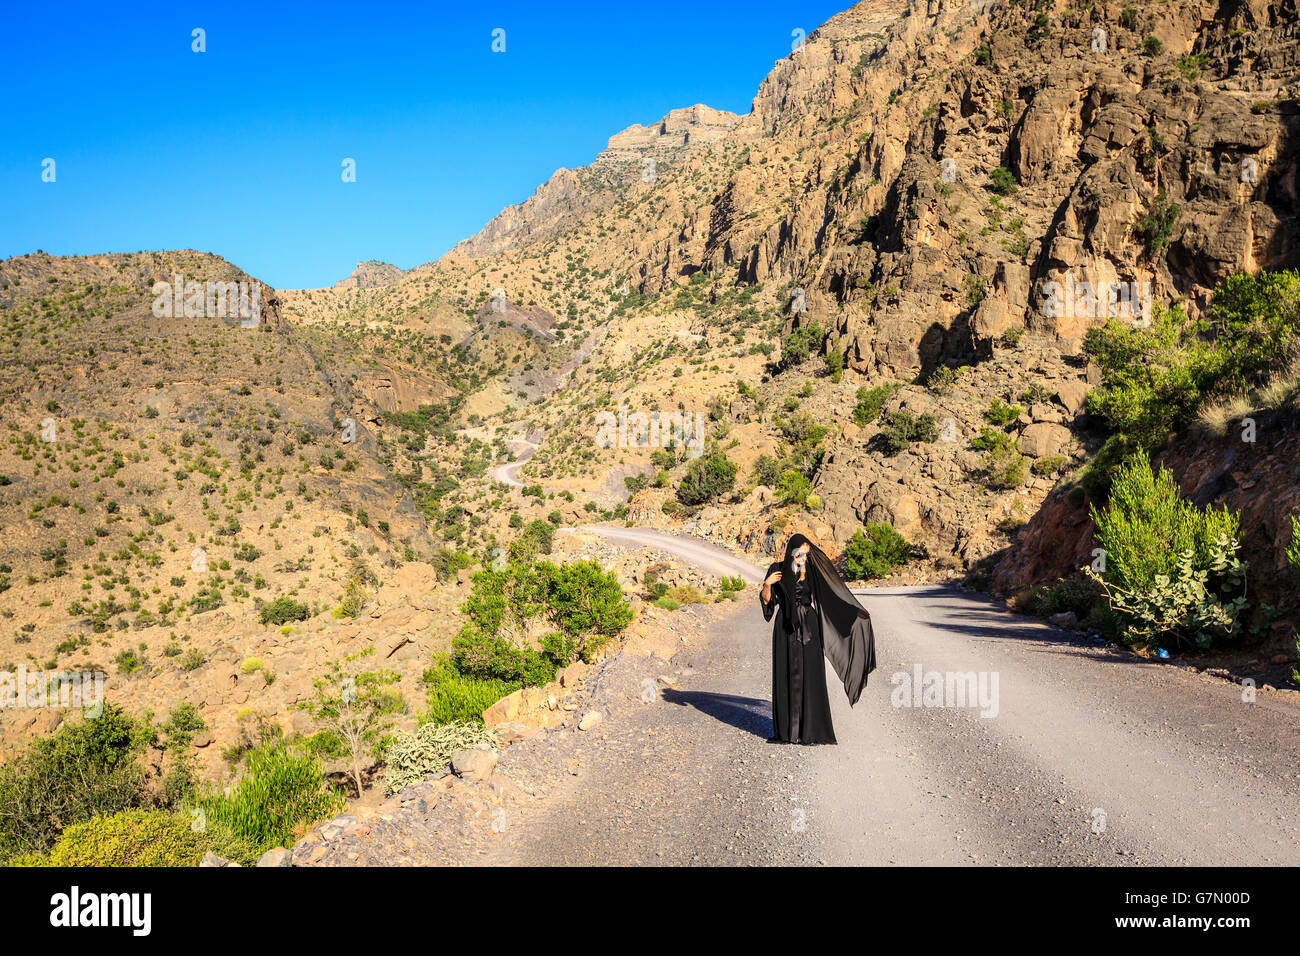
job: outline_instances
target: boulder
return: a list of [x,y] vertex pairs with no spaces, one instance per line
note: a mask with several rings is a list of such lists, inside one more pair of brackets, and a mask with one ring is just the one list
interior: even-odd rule
[[292,852],[285,848],[279,847],[268,851],[261,856],[256,865],[258,867],[288,867],[292,865]]
[[1071,432],[1063,425],[1046,422],[1038,422],[1025,427],[1020,436],[1019,442],[1021,451],[1026,455],[1036,458],[1048,457],[1060,454],[1061,448],[1071,439]]
[[513,721],[507,721],[496,725],[496,729],[504,742],[508,745],[523,740],[531,739],[540,733],[540,729]]
[[451,760],[452,771],[459,777],[467,780],[485,781],[491,776],[498,759],[497,754],[489,749],[473,748],[458,751],[453,754]]
[[485,726],[490,728],[508,722],[513,722],[519,715],[521,711],[523,688],[501,699],[486,709],[482,715]]
[[1087,382],[1076,380],[1070,380],[1061,383],[1054,395],[1054,400],[1058,403],[1070,414],[1076,414],[1083,409],[1089,389]]

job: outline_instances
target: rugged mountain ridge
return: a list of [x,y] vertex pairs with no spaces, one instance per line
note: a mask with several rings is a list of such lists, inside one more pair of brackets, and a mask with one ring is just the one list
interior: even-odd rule
[[506,207],[476,234],[456,244],[452,252],[472,257],[486,256],[546,240],[573,226],[585,217],[610,206],[633,180],[653,181],[661,170],[701,147],[718,141],[740,119],[734,114],[699,104],[691,107],[673,110],[658,122],[647,126],[633,125],[609,138],[607,148],[589,165],[576,170],[559,169],[524,202]]
[[[601,410],[711,409],[713,435],[740,466],[738,499],[703,508],[692,520],[737,544],[790,510],[778,500],[746,495],[765,481],[761,465],[787,448],[791,409],[831,424],[811,478],[823,534],[841,545],[863,521],[889,521],[927,548],[936,568],[970,569],[1004,548],[1059,480],[1087,460],[1099,441],[1083,414],[1084,396],[1099,379],[1079,353],[1083,334],[1108,316],[1106,300],[1051,303],[1059,291],[1122,285],[1140,309],[1178,302],[1195,316],[1227,273],[1297,265],[1297,33],[1293,2],[1171,3],[1152,11],[1108,3],[1085,8],[932,2],[907,6],[865,0],[828,21],[774,66],[744,117],[717,117],[701,108],[618,134],[592,166],[565,172],[438,261],[413,270],[391,290],[393,300],[455,302],[472,320],[473,359],[489,371],[486,386],[466,397],[465,411],[549,435],[522,473],[569,492],[605,496],[627,478],[655,475],[648,448],[594,449],[594,416]],[[971,447],[993,399],[1024,407],[1008,429],[1034,469],[1017,488],[988,488],[984,458]],[[950,426],[945,439],[884,456],[881,422],[853,423],[857,388],[896,384],[883,414],[931,415]],[[776,341],[814,328],[813,362],[787,370]],[[636,165],[664,139],[676,153],[645,180]],[[650,507],[667,507],[684,461],[673,473]],[[528,315],[542,317],[547,336],[528,331]],[[941,371],[952,384],[926,387]]]

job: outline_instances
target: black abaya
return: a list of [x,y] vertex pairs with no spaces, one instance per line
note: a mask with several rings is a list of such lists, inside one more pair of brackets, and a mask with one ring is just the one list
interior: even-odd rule
[[812,606],[810,581],[795,580],[793,588],[785,587],[785,578],[772,586],[772,603],[763,605],[765,618],[770,620],[778,603],[794,608],[789,626],[784,613],[778,616],[773,629],[773,664],[772,715],[775,741],[808,744],[835,744],[825,673],[819,615]]
[[[769,567],[765,579],[778,570],[781,578],[771,585],[771,601],[762,604],[765,620],[771,620],[779,605],[781,610],[773,626],[773,741],[811,744],[835,743],[822,655],[831,662],[842,681],[851,706],[856,703],[875,664],[874,637],[869,613],[857,602],[826,555],[802,535],[796,534],[788,541],[784,560]],[[804,544],[810,545],[802,578],[793,564],[793,553]]]

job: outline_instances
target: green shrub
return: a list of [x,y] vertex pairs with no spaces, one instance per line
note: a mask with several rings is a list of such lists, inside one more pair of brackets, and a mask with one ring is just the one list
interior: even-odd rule
[[816,321],[789,332],[782,341],[782,354],[779,367],[783,370],[797,366],[807,361],[815,349],[820,347],[822,331]]
[[869,580],[884,577],[895,568],[906,564],[912,553],[911,545],[890,525],[881,523],[869,523],[855,533],[845,547],[845,575],[851,580]]
[[1012,436],[1000,430],[985,426],[977,437],[971,440],[971,447],[984,453],[981,459],[981,472],[988,487],[995,490],[1006,490],[1019,487],[1028,479],[1028,463],[1020,452]]
[[966,366],[955,367],[943,365],[934,368],[926,378],[925,384],[928,389],[937,394],[943,395],[950,394],[959,382]]
[[459,750],[471,748],[481,743],[497,746],[501,741],[497,732],[486,728],[480,723],[431,723],[420,726],[414,733],[399,732],[388,751],[385,778],[385,792],[393,794],[447,768],[452,755]]
[[1057,475],[1067,460],[1064,456],[1057,455],[1053,456],[1049,456],[1035,460],[1031,466],[1032,473],[1040,477],[1049,477]]
[[1010,490],[1023,486],[1028,478],[1028,463],[1024,456],[1014,444],[1008,444],[990,449],[984,453],[981,464],[986,485],[992,490]]
[[585,659],[609,639],[631,624],[632,612],[630,604],[624,600],[622,590],[614,572],[604,572],[595,561],[579,561],[556,566],[547,564],[540,568],[545,580],[545,617],[563,633],[577,640],[577,653]]
[[663,596],[679,605],[707,603],[703,593],[696,587],[685,585],[680,585],[668,589]]
[[282,596],[266,604],[261,608],[260,619],[262,624],[276,626],[299,620],[306,620],[310,615],[310,610],[306,604],[297,601],[287,596]]
[[551,554],[555,527],[552,523],[542,519],[534,519],[526,524],[521,535],[510,544],[508,551],[510,560],[518,562],[527,562],[543,554]]
[[1048,592],[1046,600],[1046,610],[1050,613],[1073,612],[1080,621],[1085,620],[1105,595],[1104,590],[1095,579],[1085,574],[1080,573],[1064,579],[1052,587]]
[[208,792],[200,797],[199,804],[209,824],[227,827],[237,837],[246,841],[259,854],[276,847],[290,847],[308,826],[343,809],[347,802],[330,787],[322,769],[310,755],[295,750],[278,740],[273,740],[249,752],[247,772],[228,793]]
[[938,437],[937,423],[929,413],[914,417],[908,412],[900,410],[886,415],[882,424],[881,439],[886,455],[895,456],[908,448],[913,441],[934,442]]
[[883,409],[885,402],[902,386],[897,383],[889,383],[869,388],[865,386],[860,387],[857,392],[857,404],[854,410],[854,421],[859,426],[865,426],[878,420]]
[[1209,55],[1205,53],[1181,55],[1176,63],[1176,67],[1185,78],[1193,81],[1200,78],[1202,70],[1209,60]]
[[1139,450],[1116,469],[1107,507],[1090,509],[1105,561],[1101,576],[1089,571],[1102,584],[1130,642],[1151,646],[1167,639],[1208,648],[1216,639],[1236,636],[1240,614],[1245,608],[1245,565],[1238,558],[1239,515],[1211,506],[1201,509],[1180,496],[1173,474],[1163,467],[1154,472],[1146,452]]
[[697,458],[691,463],[677,490],[677,498],[683,504],[689,506],[699,505],[714,500],[733,489],[738,466],[719,452]]
[[100,717],[65,722],[52,736],[35,738],[22,753],[0,768],[0,855],[48,852],[64,827],[150,804],[146,785],[150,779],[140,759],[156,736],[152,727],[134,719],[113,704],[105,704]]
[[984,413],[984,418],[992,425],[998,427],[1004,427],[1015,421],[1025,411],[1022,407],[1008,404],[999,399],[994,399]]
[[207,849],[207,842],[203,834],[194,831],[189,816],[166,810],[133,809],[71,825],[64,829],[45,862],[50,867],[195,867]]
[[779,501],[783,504],[802,504],[808,496],[811,490],[811,480],[801,472],[793,470],[788,470],[781,475],[777,487],[777,494]]
[[1142,199],[1143,211],[1137,215],[1131,227],[1134,235],[1143,240],[1148,254],[1157,255],[1167,248],[1172,235],[1172,230],[1180,212],[1179,206],[1170,200],[1164,190],[1160,189],[1153,201]]
[[1111,471],[1135,450],[1155,451],[1175,432],[1187,426],[1206,402],[1236,395],[1261,384],[1290,361],[1300,327],[1300,272],[1286,271],[1231,275],[1213,294],[1205,322],[1192,322],[1180,307],[1155,307],[1147,328],[1117,318],[1087,332],[1083,350],[1102,372],[1102,384],[1088,395],[1087,410],[1101,419],[1112,433],[1084,475],[1084,485],[1093,500],[1104,500]]
[[664,610],[675,611],[681,608],[681,603],[665,595],[658,598],[653,602],[654,606]]
[[1019,185],[1013,173],[1004,167],[999,166],[990,172],[988,189],[1000,195],[1010,195],[1016,192]]
[[[478,679],[502,681],[519,686],[533,686],[551,681],[557,668],[572,662],[575,656],[586,658],[631,622],[631,608],[624,600],[616,576],[603,570],[592,560],[558,565],[543,561],[531,564],[513,563],[501,570],[486,569],[474,574],[472,591],[462,608],[468,619],[459,636],[453,641],[452,662],[460,674]],[[528,636],[544,625],[552,626],[560,637],[539,649],[528,643]]]

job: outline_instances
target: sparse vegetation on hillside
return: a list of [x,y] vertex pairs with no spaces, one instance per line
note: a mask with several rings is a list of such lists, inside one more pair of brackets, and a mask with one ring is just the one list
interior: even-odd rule
[[1083,348],[1103,373],[1102,385],[1088,396],[1088,410],[1105,421],[1112,433],[1084,476],[1085,487],[1096,500],[1104,499],[1113,467],[1133,450],[1156,451],[1173,433],[1190,425],[1200,409],[1211,403],[1267,386],[1274,376],[1297,377],[1297,333],[1300,329],[1300,272],[1283,271],[1233,275],[1214,293],[1205,322],[1191,321],[1180,307],[1155,308],[1148,327],[1117,319],[1088,331]]

